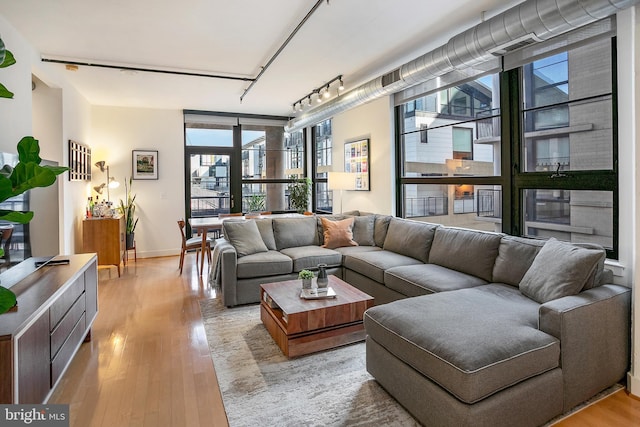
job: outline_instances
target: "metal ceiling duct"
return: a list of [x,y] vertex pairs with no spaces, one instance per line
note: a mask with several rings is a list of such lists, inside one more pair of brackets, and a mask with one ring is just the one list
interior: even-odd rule
[[640,2],[640,0],[528,0],[451,38],[446,44],[415,59],[384,75],[370,81],[289,121],[286,130],[293,131],[319,122],[351,108],[440,76],[452,71],[475,66],[524,46],[543,41],[607,17]]

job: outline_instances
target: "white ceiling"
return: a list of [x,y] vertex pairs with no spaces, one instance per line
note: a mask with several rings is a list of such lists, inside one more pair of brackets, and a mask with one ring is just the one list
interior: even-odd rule
[[[480,22],[483,10],[487,18],[521,1],[481,0],[332,0],[323,2],[240,103],[240,98],[249,82],[142,72],[126,73],[119,70],[82,66],[76,71],[66,71],[63,64],[48,64],[62,69],[73,85],[94,105],[176,109],[191,109],[291,116],[294,102],[339,74],[343,75],[347,91],[446,42],[451,36]],[[81,61],[178,70],[254,78],[315,4],[316,0],[48,0],[0,0],[0,13],[45,57],[62,57]]]

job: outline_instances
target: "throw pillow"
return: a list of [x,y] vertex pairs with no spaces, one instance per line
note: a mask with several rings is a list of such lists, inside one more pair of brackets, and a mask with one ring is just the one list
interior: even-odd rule
[[582,290],[588,279],[593,277],[595,271],[606,255],[603,250],[581,248],[574,245],[551,238],[540,250],[522,279],[519,289],[525,295],[541,304],[556,299],[576,294]]
[[374,233],[375,216],[370,215],[368,216],[358,216],[354,217],[353,234],[353,239],[361,246],[375,246]]
[[354,218],[349,218],[338,221],[332,221],[321,217],[324,233],[324,243],[322,247],[330,249],[349,246],[358,246],[358,243],[353,240],[353,234],[352,230],[354,222]]
[[268,252],[268,249],[263,240],[257,225],[253,220],[239,222],[231,221],[224,221],[223,226],[226,237],[236,250],[238,257],[241,257],[262,252]]

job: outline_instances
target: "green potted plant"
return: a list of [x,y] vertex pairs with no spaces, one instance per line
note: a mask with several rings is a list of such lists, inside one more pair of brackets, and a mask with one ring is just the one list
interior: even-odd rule
[[307,211],[309,196],[310,198],[312,181],[309,177],[298,179],[293,175],[290,177],[296,181],[288,185],[290,203],[291,207],[299,213],[303,213]]
[[136,207],[135,203],[136,195],[131,193],[132,187],[132,178],[130,177],[128,185],[125,179],[125,187],[126,201],[120,199],[118,210],[122,216],[123,215],[125,219],[126,239],[126,249],[133,249],[134,245],[135,231],[139,218],[135,218],[135,213]]
[[248,212],[254,213],[258,213],[265,210],[265,194],[252,194],[248,199]]
[[[55,183],[58,175],[66,171],[68,167],[40,166],[41,159],[38,154],[40,150],[38,140],[30,136],[25,136],[17,145],[19,162],[13,167],[6,165],[0,169],[0,204],[12,197],[19,195],[32,188],[49,186]],[[34,216],[32,211],[23,212],[7,210],[0,210],[0,220],[4,220],[22,224],[28,223]],[[0,314],[7,312],[17,304],[16,295],[10,290],[0,286]],[[0,68],[5,68],[15,63],[14,56],[5,47],[4,43],[0,37]],[[0,98],[13,98],[13,94],[0,82]],[[0,256],[5,253],[0,247]]]
[[312,285],[312,279],[315,277],[313,272],[305,269],[304,269],[299,272],[298,277],[298,278],[302,280],[302,288],[305,289],[311,289]]

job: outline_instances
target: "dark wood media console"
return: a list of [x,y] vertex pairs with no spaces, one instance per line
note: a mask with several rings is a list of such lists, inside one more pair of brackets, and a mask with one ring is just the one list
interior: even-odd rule
[[[17,296],[18,310],[0,315],[0,403],[45,403],[84,340],[90,338],[90,330],[98,311],[97,276],[97,258],[95,254],[82,254],[61,257],[69,260],[69,265],[47,265],[36,270],[10,288]],[[15,271],[11,270],[0,275],[0,283],[10,280]],[[24,268],[33,268],[33,261],[27,260]]]

